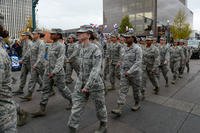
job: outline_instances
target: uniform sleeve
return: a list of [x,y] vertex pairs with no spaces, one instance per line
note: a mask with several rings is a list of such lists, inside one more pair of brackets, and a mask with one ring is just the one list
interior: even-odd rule
[[142,49],[139,47],[138,46],[136,53],[136,59],[134,64],[128,71],[129,74],[131,74],[136,71],[140,71],[142,66]]
[[102,54],[100,50],[100,49],[97,48],[93,56],[93,62],[92,60],[93,67],[90,73],[90,75],[87,82],[85,86],[85,88],[89,88],[88,89],[92,88],[93,84],[94,84],[99,80],[99,76],[101,71],[102,58]]
[[71,61],[78,56],[80,49],[77,43],[76,45],[73,52],[69,58],[67,58]]
[[159,50],[156,46],[155,48],[155,52],[154,56],[155,60],[153,67],[154,68],[156,68],[160,66],[160,57]]
[[30,42],[26,45],[28,45],[28,48],[26,49],[22,49],[28,51],[24,53],[26,54],[24,56],[23,54],[22,60],[23,58],[23,62],[25,62],[25,63],[30,61],[30,50],[33,44],[31,43],[33,42]]
[[38,64],[44,62],[45,50],[46,46],[45,43],[41,42],[39,46],[39,52],[37,58],[37,60],[35,64],[36,68],[38,65]]
[[167,46],[166,50],[165,61],[169,61],[170,59],[170,51],[169,53],[170,50]]
[[185,57],[184,53],[183,48],[180,48],[180,52],[181,62],[182,65],[184,62]]
[[60,51],[57,59],[55,64],[55,68],[53,69],[52,73],[55,74],[59,73],[62,69],[64,64],[65,56],[65,49],[63,44],[60,49]]
[[21,60],[24,62],[26,62],[29,58],[30,60],[31,48],[27,50]]

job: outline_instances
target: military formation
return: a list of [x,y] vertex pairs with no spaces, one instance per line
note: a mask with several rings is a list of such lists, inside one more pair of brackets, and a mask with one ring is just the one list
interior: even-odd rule
[[[28,115],[34,118],[45,116],[48,102],[50,97],[55,95],[55,89],[58,89],[62,96],[68,103],[67,110],[71,110],[71,114],[68,120],[68,126],[70,133],[76,133],[79,127],[83,111],[89,99],[93,100],[96,110],[96,115],[99,121],[99,126],[94,133],[103,133],[107,132],[108,115],[105,98],[107,93],[111,91],[118,91],[118,99],[116,102],[116,107],[110,112],[114,115],[121,116],[123,111],[123,107],[126,103],[126,98],[131,86],[134,100],[131,110],[136,111],[140,109],[142,105],[140,101],[145,100],[146,90],[151,88],[147,88],[147,80],[153,85],[153,93],[159,96],[160,86],[159,82],[162,74],[165,80],[165,87],[168,87],[172,84],[176,84],[178,78],[182,78],[186,66],[188,74],[190,70],[189,62],[192,51],[187,45],[187,41],[183,40],[178,40],[168,43],[165,37],[159,38],[159,41],[151,36],[137,38],[131,29],[124,34],[120,34],[114,30],[111,34],[100,35],[94,28],[89,25],[85,25],[80,27],[76,34],[70,34],[66,40],[63,37],[62,31],[58,29],[51,29],[50,36],[52,43],[49,44],[44,41],[44,34],[41,30],[37,29],[32,32],[25,32],[21,34],[21,44],[23,48],[22,57],[20,61],[22,65],[19,87],[13,90],[11,86],[11,74],[10,65],[11,61],[4,48],[4,43],[3,38],[6,38],[5,33],[0,35],[0,87],[0,133],[17,133],[17,125],[21,126],[26,124]],[[40,87],[37,91],[41,92],[40,107],[38,111],[29,113],[25,111],[12,99],[13,95],[18,96],[23,101],[31,101],[37,83]],[[173,75],[173,80],[169,82],[169,75],[170,69]],[[68,87],[75,81],[75,86],[72,88]],[[30,80],[27,81],[27,75],[30,75]],[[28,88],[25,88],[26,81],[28,84]],[[116,87],[119,80],[120,86]],[[73,73],[77,74],[74,79]],[[5,32],[2,28],[2,33]]]

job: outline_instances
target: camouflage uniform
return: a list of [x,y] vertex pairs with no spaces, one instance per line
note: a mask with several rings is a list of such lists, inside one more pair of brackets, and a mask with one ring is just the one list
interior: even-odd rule
[[159,47],[160,57],[160,66],[159,67],[163,75],[166,82],[166,88],[168,85],[168,78],[167,74],[169,70],[168,65],[169,59],[170,57],[169,52],[169,48],[166,44],[165,46],[159,46],[158,49]]
[[[129,84],[132,87],[133,91],[133,93],[135,101],[139,103],[139,90],[141,90],[142,78],[142,68],[141,70],[142,62],[142,50],[137,44],[133,44],[133,46],[124,48],[124,52],[122,54],[122,58],[121,73],[120,84],[120,88],[119,95],[118,104],[120,104],[124,105],[125,103],[126,97],[128,93],[129,88]],[[128,77],[125,76],[125,72],[128,72]]]
[[[36,68],[36,69],[31,68],[31,76],[30,80],[28,84],[28,94],[29,94],[33,95],[32,94],[34,91],[35,86],[36,82],[38,82],[43,75],[44,71],[44,64],[43,64],[45,52],[46,45],[45,44],[42,40],[38,39],[39,40],[33,41],[33,45],[30,50],[31,51],[27,51],[23,59],[24,62],[24,59],[29,58],[30,58],[30,63],[32,68],[35,64]],[[41,82],[40,84],[40,88],[42,86]]]
[[[153,44],[149,47],[146,47],[144,52],[143,55],[143,65],[144,69],[143,69],[149,78],[151,82],[157,91],[158,91],[159,87],[159,79],[158,77],[159,73],[160,57],[159,49],[154,45]],[[146,81],[143,82],[146,83]],[[146,80],[145,78],[144,80]],[[145,84],[144,86],[146,86]]]
[[[64,64],[65,54],[65,50],[64,45],[57,41],[50,45],[48,49],[48,54],[45,63],[45,70],[43,78],[43,82],[42,97],[40,103],[40,105],[46,106],[48,102],[50,92],[52,91],[51,88],[55,85],[61,93],[63,97],[71,101],[71,92],[67,86],[65,86],[65,75],[63,66]],[[55,74],[52,79],[49,79],[48,74],[50,73]]]
[[190,64],[189,66],[190,59],[192,55],[192,49],[190,47],[186,46],[188,51],[188,55],[186,59],[186,65],[188,74],[190,70]]
[[[142,83],[141,92],[143,95],[144,96],[146,89],[146,83],[148,76],[147,75],[146,66],[144,62],[144,60],[142,60]],[[140,46],[142,50],[142,56],[146,55],[145,54],[146,49],[145,51],[146,47],[144,45],[140,45]]]
[[120,78],[120,67],[116,65],[119,63],[121,54],[121,44],[117,42],[118,43],[112,43],[109,48],[109,54],[110,62],[109,66],[110,76],[110,81],[113,88],[115,84],[115,78],[116,76],[119,80]]
[[[20,80],[20,84],[19,88],[23,90],[24,86],[25,86],[28,73],[31,71],[30,58],[25,59],[24,57],[24,60],[21,71]],[[31,40],[26,40],[28,41],[24,41],[23,44],[22,59],[25,54],[25,52],[29,50],[32,46],[33,45]]]
[[66,82],[69,83],[70,83],[74,80],[71,78],[73,70],[75,70],[75,71],[78,76],[79,72],[79,68],[80,70],[77,57],[78,56],[78,52],[77,52],[79,48],[79,44],[74,43],[72,44],[67,44],[66,49],[67,49],[65,55],[66,55],[65,64]]
[[173,79],[172,83],[175,83],[176,79],[177,79],[180,66],[181,61],[182,62],[184,55],[183,51],[182,50],[179,46],[172,46],[170,49],[170,65],[171,71],[173,74]]
[[[69,127],[77,128],[79,127],[80,119],[81,116],[84,108],[89,98],[90,95],[95,104],[97,116],[100,121],[103,122],[107,122],[107,113],[105,101],[105,96],[104,85],[102,80],[100,76],[102,60],[102,54],[100,50],[95,44],[89,43],[84,49],[83,46],[80,50],[79,60],[80,62],[80,73],[78,77],[76,82],[75,89],[72,96],[73,105],[68,123]],[[85,88],[89,89],[89,93],[87,94],[81,93],[81,89]]]
[[183,75],[186,65],[187,61],[188,61],[189,55],[188,47],[186,46],[182,46],[183,51],[184,55],[183,63],[181,64],[180,71],[180,75]]
[[[12,90],[10,86],[11,76],[11,71],[10,65],[11,67],[11,62],[9,57],[5,50],[3,50],[2,46],[0,46],[0,132],[3,133],[16,133],[17,131],[16,127],[17,123],[17,118],[16,107],[15,103],[12,98]],[[0,44],[1,45],[1,41]]]
[[106,43],[106,49],[104,53],[105,57],[104,70],[104,80],[106,80],[106,78],[109,73],[109,63],[110,61],[109,54],[108,50],[109,52],[109,48],[111,44]]

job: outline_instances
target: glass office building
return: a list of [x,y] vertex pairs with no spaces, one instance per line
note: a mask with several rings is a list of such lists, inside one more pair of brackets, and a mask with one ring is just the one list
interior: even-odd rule
[[[113,25],[116,24],[120,25],[121,20],[125,15],[129,15],[130,21],[134,26],[135,31],[136,35],[147,35],[152,28],[152,26],[155,21],[152,20],[157,20],[156,24],[157,26],[162,25],[167,25],[168,20],[171,24],[173,21],[174,17],[180,9],[184,10],[186,12],[187,18],[187,22],[191,24],[192,26],[193,20],[193,14],[181,1],[177,0],[114,0],[116,1],[110,0],[103,0],[103,7],[104,25],[107,25],[107,32],[109,32],[113,30]],[[181,0],[184,1],[186,0]]]
[[0,12],[0,25],[1,25],[5,24],[2,22],[4,22],[4,18],[2,14]]
[[25,28],[27,21],[31,16],[32,18],[32,0],[0,0],[0,12],[4,17],[4,23],[5,29],[9,31],[10,35],[10,37],[15,38],[19,38],[19,32],[23,29]]

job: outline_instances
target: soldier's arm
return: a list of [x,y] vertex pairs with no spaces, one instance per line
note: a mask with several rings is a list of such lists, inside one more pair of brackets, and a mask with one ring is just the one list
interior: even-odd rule
[[79,44],[73,44],[76,45],[72,54],[68,59],[71,61],[78,56],[80,49],[78,45]]
[[57,59],[55,64],[55,68],[53,69],[52,73],[55,74],[59,73],[62,69],[64,64],[65,56],[65,49],[63,44],[60,49],[60,51]]
[[128,71],[129,75],[130,74],[136,71],[140,71],[142,66],[142,49],[139,47],[138,47],[135,54],[136,54],[136,60],[134,64]]
[[24,62],[25,62],[30,59],[31,49],[30,47],[25,53],[21,60]]
[[91,69],[90,75],[86,84],[84,88],[86,88],[90,90],[91,87],[92,89],[93,84],[98,81],[99,76],[101,71],[102,58],[102,54],[100,50],[100,49],[97,48],[93,56],[93,63],[92,61],[93,66],[92,71]]
[[38,54],[36,63],[34,65],[37,67],[39,63],[44,62],[44,58],[46,45],[45,43],[41,42],[39,46],[39,53]]
[[160,58],[159,49],[155,47],[155,52],[154,56],[155,60],[153,67],[154,69],[159,67],[160,65]]
[[182,48],[180,48],[181,63],[183,64],[184,63],[185,55],[184,57],[184,52]]
[[170,58],[170,51],[169,53],[170,49],[171,48],[167,48],[166,50],[165,61],[169,62]]

